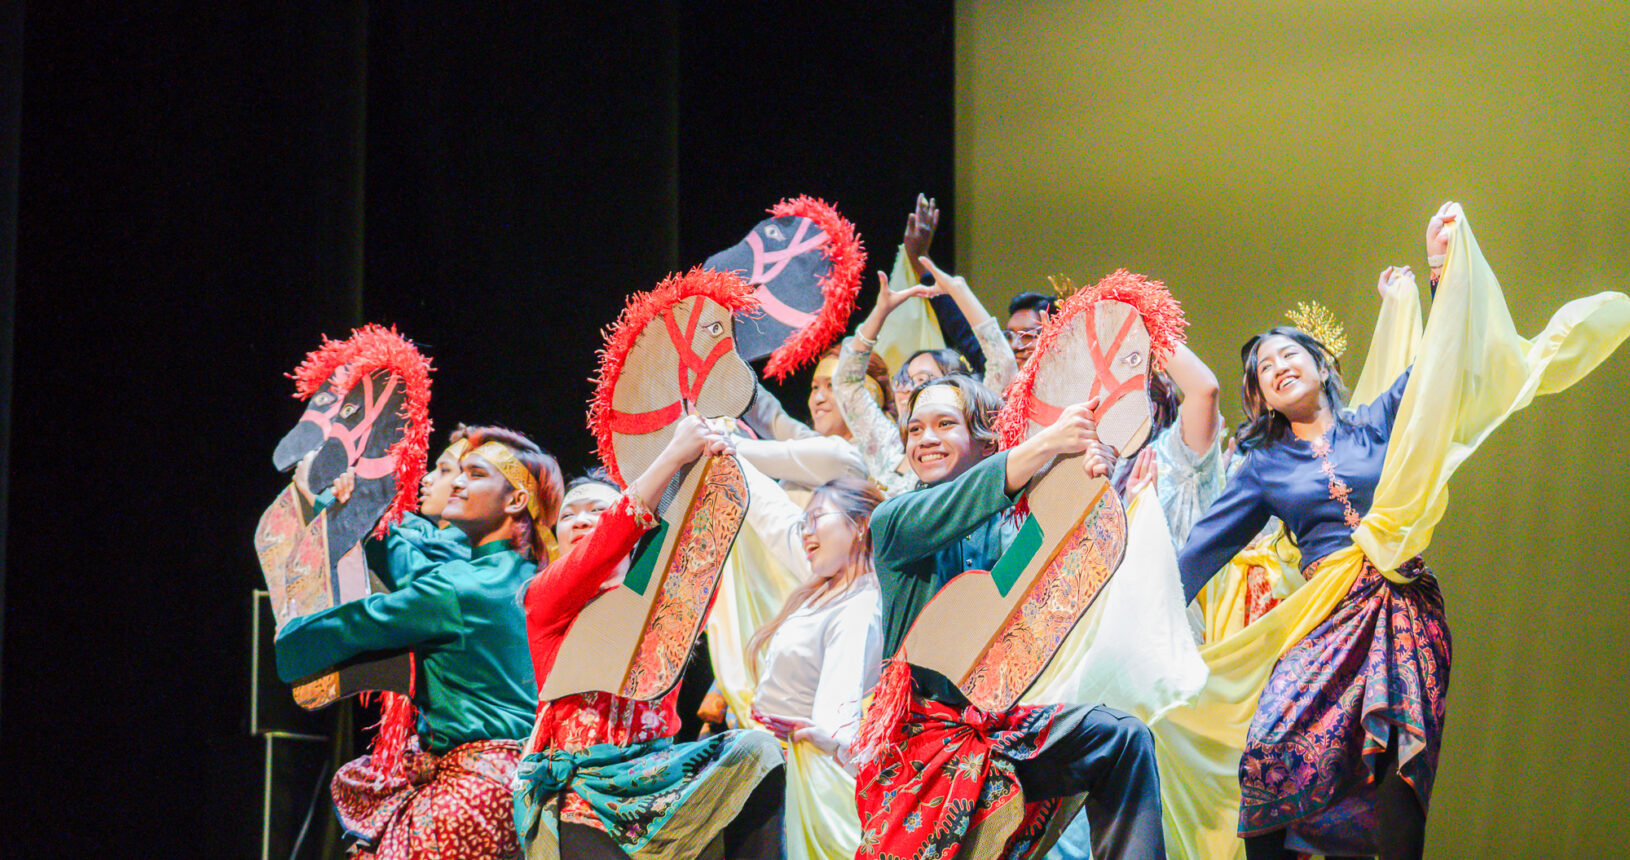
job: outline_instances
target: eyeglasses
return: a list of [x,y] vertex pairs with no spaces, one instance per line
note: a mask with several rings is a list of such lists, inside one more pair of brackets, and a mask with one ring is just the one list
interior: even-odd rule
[[846,516],[843,512],[834,510],[827,510],[806,514],[801,521],[801,527],[804,534],[812,534],[816,529],[821,518],[828,516]]
[[1042,330],[1039,326],[1034,328],[1017,330],[1005,330],[1005,335],[1010,345],[1016,349],[1034,344]]

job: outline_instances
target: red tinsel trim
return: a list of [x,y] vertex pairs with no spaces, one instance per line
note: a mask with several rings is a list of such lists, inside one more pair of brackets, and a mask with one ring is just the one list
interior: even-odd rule
[[[1091,287],[1080,289],[1065,300],[1057,311],[1048,317],[1036,342],[1031,360],[1004,392],[1004,404],[995,421],[1002,449],[1010,448],[1024,441],[1027,436],[1036,375],[1041,364],[1039,357],[1046,354],[1060,337],[1069,323],[1090,305],[1100,301],[1121,301],[1133,306],[1142,319],[1151,341],[1150,362],[1152,368],[1161,368],[1176,345],[1184,342],[1184,330],[1188,324],[1178,301],[1170,295],[1163,282],[1151,280],[1142,275],[1120,268]],[[1012,509],[1015,516],[1021,518],[1029,514],[1027,494]]]
[[390,526],[400,521],[405,513],[418,509],[420,481],[425,471],[431,424],[428,412],[431,362],[393,328],[370,324],[354,331],[345,341],[333,341],[324,336],[323,344],[311,353],[290,376],[296,380],[296,399],[308,399],[331,376],[344,369],[345,377],[336,380],[335,393],[342,397],[357,380],[378,370],[388,370],[402,380],[407,395],[400,413],[406,423],[403,436],[387,453],[396,459],[395,476],[397,483],[395,495],[372,533],[376,537],[384,537]]
[[359,694],[359,701],[366,707],[376,698],[382,708],[379,721],[368,728],[377,730],[370,747],[371,763],[381,772],[393,774],[399,773],[409,737],[416,727],[417,711],[411,699],[416,687],[417,661],[410,663],[409,692],[407,696],[398,693],[381,691],[369,691]]
[[1081,289],[1066,299],[1058,310],[1048,317],[1036,342],[1032,359],[1009,386],[1004,395],[1004,405],[995,420],[1003,449],[1010,448],[1025,440],[1028,430],[1028,421],[1036,375],[1041,364],[1038,358],[1048,352],[1070,322],[1090,305],[1100,301],[1121,301],[1134,307],[1141,317],[1150,338],[1152,368],[1159,369],[1177,345],[1184,342],[1184,330],[1188,324],[1178,301],[1172,297],[1162,282],[1149,279],[1121,268],[1092,286]]
[[864,762],[896,742],[910,711],[913,688],[909,665],[901,655],[886,661],[870,705],[859,729],[853,748],[855,762]]
[[828,236],[828,242],[821,249],[830,266],[829,271],[820,281],[823,303],[813,322],[791,335],[770,357],[764,371],[765,375],[780,381],[803,365],[816,359],[841,335],[854,308],[866,259],[864,246],[852,223],[842,217],[835,208],[818,198],[801,196],[790,200],[783,200],[768,211],[774,217],[808,217]]
[[606,343],[599,352],[599,366],[595,380],[595,390],[588,413],[588,426],[595,439],[600,462],[615,482],[623,488],[627,485],[616,463],[610,426],[613,411],[613,396],[616,382],[620,377],[629,352],[645,327],[664,310],[691,296],[702,296],[719,303],[732,313],[757,307],[757,301],[752,295],[753,287],[734,273],[713,271],[698,266],[683,275],[671,275],[651,290],[632,294],[616,320],[602,332]]

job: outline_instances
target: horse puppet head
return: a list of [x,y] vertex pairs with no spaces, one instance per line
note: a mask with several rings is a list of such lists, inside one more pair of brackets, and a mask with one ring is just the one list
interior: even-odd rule
[[769,356],[764,375],[780,380],[820,355],[842,332],[852,311],[867,257],[854,226],[823,200],[803,196],[780,202],[767,211],[772,217],[758,223],[740,242],[708,258],[703,267],[711,270],[737,273],[753,287],[758,306],[735,313],[736,348],[748,362]]
[[428,412],[430,363],[411,343],[392,328],[368,324],[340,342],[326,339],[290,376],[296,380],[296,397],[307,400],[306,411],[275,448],[274,463],[282,470],[291,469],[310,452],[316,451],[308,476],[313,489],[325,488],[346,471],[354,471],[358,483],[348,508],[369,507],[369,512],[354,510],[348,520],[366,524],[379,537],[405,513],[416,508],[430,430]]
[[1074,292],[1045,323],[1032,359],[1010,387],[998,423],[1003,448],[1014,446],[1035,432],[1053,423],[1066,406],[1099,398],[1094,414],[1100,439],[1115,448],[1119,456],[1130,456],[1148,440],[1151,422],[1147,382],[1151,367],[1158,368],[1179,342],[1186,324],[1180,306],[1161,283],[1122,269],[1111,274],[1093,286]]
[[698,267],[683,275],[672,275],[650,291],[632,296],[617,320],[608,330],[588,419],[601,461],[613,478],[625,486],[643,473],[671,439],[675,422],[689,412],[705,418],[736,417],[744,412],[753,398],[757,376],[735,348],[732,315],[757,306],[752,286],[735,274]]

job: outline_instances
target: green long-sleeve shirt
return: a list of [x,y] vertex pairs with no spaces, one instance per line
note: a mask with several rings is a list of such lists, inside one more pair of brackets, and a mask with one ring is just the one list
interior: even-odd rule
[[[894,655],[923,607],[952,578],[968,569],[989,569],[1016,537],[1017,525],[1004,513],[1018,498],[1006,492],[1006,452],[999,452],[976,465],[953,480],[901,494],[882,503],[872,515],[872,529],[875,566],[882,590],[883,654]],[[948,678],[930,670],[914,666],[911,673],[920,694],[961,708],[967,701]]]
[[441,528],[420,515],[408,513],[392,530],[386,539],[365,541],[364,549],[369,568],[393,591],[407,583],[397,580],[398,575],[410,578],[417,572],[431,569],[444,562],[470,559],[471,551],[468,536],[459,528],[452,526]]
[[420,711],[418,729],[423,746],[438,753],[475,740],[525,737],[531,729],[537,693],[526,637],[525,617],[516,595],[537,569],[502,540],[475,548],[468,559],[436,563],[399,545],[386,555],[397,565],[387,575],[399,587],[289,621],[276,642],[279,677],[291,682],[360,657],[412,649],[418,678],[414,700]]

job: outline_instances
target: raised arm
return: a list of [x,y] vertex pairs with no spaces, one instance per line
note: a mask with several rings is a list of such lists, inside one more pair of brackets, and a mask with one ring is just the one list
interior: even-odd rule
[[749,489],[748,523],[762,540],[770,553],[781,565],[793,572],[800,581],[807,581],[811,574],[808,558],[803,549],[803,509],[793,502],[782,487],[755,467],[751,461],[743,457],[742,469]]
[[832,378],[833,391],[841,414],[850,430],[854,444],[863,458],[869,474],[879,476],[894,468],[905,454],[899,426],[866,387],[867,367],[874,344],[857,335],[844,341]]
[[1184,344],[1178,344],[1167,362],[1167,373],[1183,395],[1178,417],[1183,443],[1196,454],[1204,454],[1215,444],[1222,421],[1218,380],[1206,364]]
[[849,442],[833,435],[786,440],[738,438],[733,443],[737,455],[771,478],[814,487],[843,476],[867,477],[867,467],[859,451]]
[[937,286],[953,299],[975,334],[985,358],[985,384],[999,393],[1018,373],[1017,361],[995,318],[980,303],[965,278],[947,273],[936,266],[930,258],[923,256],[918,261],[934,276]]

